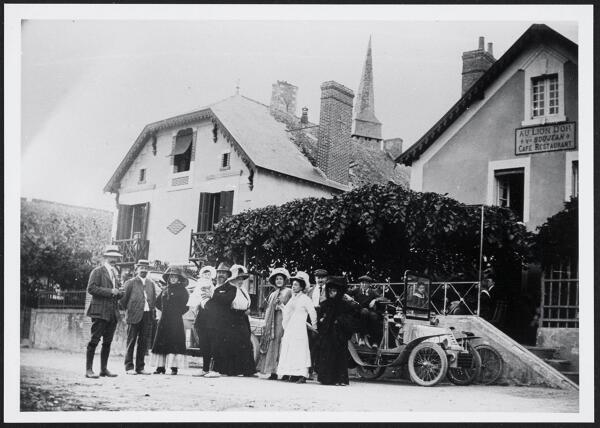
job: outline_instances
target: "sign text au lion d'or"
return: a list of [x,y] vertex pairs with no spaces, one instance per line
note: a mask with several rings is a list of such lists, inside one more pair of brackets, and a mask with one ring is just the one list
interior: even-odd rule
[[575,133],[575,122],[566,122],[564,123],[546,125],[516,129],[515,142],[515,154],[517,155],[560,150],[568,150],[576,148]]

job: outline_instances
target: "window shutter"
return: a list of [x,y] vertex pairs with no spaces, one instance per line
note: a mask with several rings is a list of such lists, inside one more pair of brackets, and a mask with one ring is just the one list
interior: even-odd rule
[[200,195],[199,211],[198,224],[198,232],[210,231],[209,218],[210,198],[210,194],[202,192]]
[[224,192],[220,192],[220,200],[219,213],[218,220],[220,221],[223,217],[230,216],[232,213],[234,191],[226,191]]
[[133,207],[126,205],[118,205],[118,215],[117,226],[116,239],[128,239],[132,236],[130,236],[131,208]]
[[143,215],[142,228],[141,230],[142,234],[141,239],[145,240],[147,236],[147,230],[149,214],[149,209],[150,203],[148,202],[144,204]]

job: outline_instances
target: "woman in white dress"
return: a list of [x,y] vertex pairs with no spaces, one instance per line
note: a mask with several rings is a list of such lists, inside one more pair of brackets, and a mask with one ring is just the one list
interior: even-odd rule
[[284,332],[281,344],[277,375],[282,376],[282,380],[287,380],[298,383],[305,383],[308,376],[308,372],[311,362],[307,330],[307,315],[310,320],[312,329],[316,330],[317,316],[311,299],[304,292],[309,283],[309,276],[304,272],[297,272],[295,276],[290,279],[292,287],[292,296],[283,309],[283,324]]

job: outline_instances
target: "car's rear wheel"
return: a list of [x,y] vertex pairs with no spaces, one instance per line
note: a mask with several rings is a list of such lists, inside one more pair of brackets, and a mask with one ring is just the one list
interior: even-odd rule
[[432,386],[438,383],[447,375],[448,363],[447,357],[444,351],[438,344],[430,342],[422,342],[415,347],[410,353],[408,363],[408,367],[411,380],[421,386]]

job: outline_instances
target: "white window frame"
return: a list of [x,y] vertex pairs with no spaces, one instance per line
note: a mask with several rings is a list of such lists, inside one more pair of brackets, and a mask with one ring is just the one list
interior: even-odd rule
[[496,190],[496,179],[495,172],[499,170],[522,168],[524,173],[523,206],[523,223],[528,223],[530,216],[530,171],[531,157],[525,157],[523,158],[518,158],[505,160],[493,161],[488,161],[488,178],[486,203],[489,205],[497,205]]
[[[221,151],[219,159],[219,167],[220,171],[230,170],[231,168],[231,151],[232,150],[229,149]],[[226,153],[228,156],[228,162],[227,166],[223,166],[223,157]]]
[[565,154],[565,201],[569,201],[572,195],[572,165],[573,161],[578,161],[578,151],[566,151]]
[[[190,161],[190,166],[189,170],[180,172],[173,172],[173,168],[171,164],[170,169],[170,174],[167,175],[167,184],[166,182],[167,191],[177,191],[181,190],[190,189],[193,187],[194,180],[195,162],[195,153],[198,147],[194,148],[194,144],[196,144],[198,126],[194,127],[191,127],[193,134],[191,150],[192,150],[192,155]],[[184,185],[174,186],[172,185],[173,179],[188,176],[188,183]],[[171,138],[175,139],[178,133],[182,129],[178,129],[173,132]],[[189,126],[185,128],[190,128]]]
[[[527,126],[566,121],[565,111],[564,80],[564,65],[568,60],[567,58],[549,47],[543,47],[523,65],[525,75],[524,90],[524,119],[520,125]],[[532,99],[533,87],[532,82],[538,78],[542,78],[547,75],[557,75],[558,79],[558,113],[554,114],[548,114],[548,99],[545,100],[544,115],[533,117],[533,106]]]

